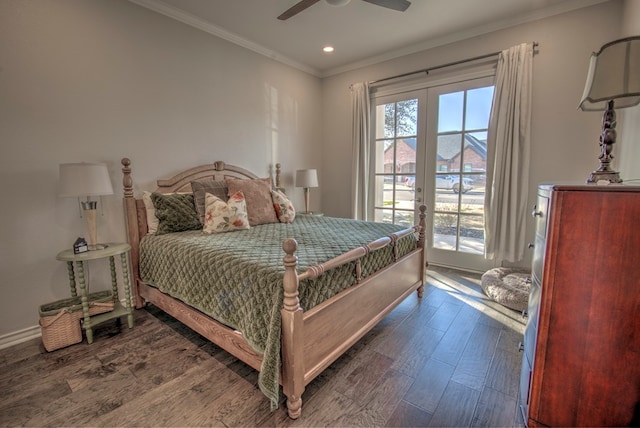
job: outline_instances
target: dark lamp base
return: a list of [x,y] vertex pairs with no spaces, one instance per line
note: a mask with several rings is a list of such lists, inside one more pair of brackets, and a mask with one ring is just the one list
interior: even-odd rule
[[619,172],[613,171],[603,171],[598,170],[591,172],[586,182],[589,184],[592,183],[596,183],[596,184],[600,181],[607,181],[610,183],[622,183],[622,180],[619,175]]
[[619,173],[610,169],[610,164],[613,158],[611,154],[613,145],[616,141],[616,115],[614,109],[614,100],[607,101],[607,106],[602,119],[602,131],[600,137],[600,145],[601,153],[599,157],[600,164],[597,170],[591,172],[586,182],[588,184],[598,183],[600,181],[609,181],[609,183],[622,183],[622,179],[619,177]]

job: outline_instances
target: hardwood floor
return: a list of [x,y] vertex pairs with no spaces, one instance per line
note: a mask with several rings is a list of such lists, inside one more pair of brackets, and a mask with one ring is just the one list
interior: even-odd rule
[[517,351],[524,327],[522,316],[487,299],[479,287],[479,275],[430,268],[424,298],[410,297],[342,357],[310,384],[303,395],[303,411],[300,419],[294,421],[287,418],[284,403],[274,412],[270,412],[268,401],[258,389],[256,372],[154,307],[136,311],[134,330],[109,321],[94,329],[94,344],[82,343],[47,354],[39,340],[34,340],[0,351],[0,426],[394,426],[521,427],[516,406],[521,354]]

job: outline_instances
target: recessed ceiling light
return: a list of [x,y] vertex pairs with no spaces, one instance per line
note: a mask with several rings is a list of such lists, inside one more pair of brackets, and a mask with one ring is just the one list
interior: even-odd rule
[[322,48],[325,53],[332,53],[334,51],[334,47],[332,46],[326,46]]

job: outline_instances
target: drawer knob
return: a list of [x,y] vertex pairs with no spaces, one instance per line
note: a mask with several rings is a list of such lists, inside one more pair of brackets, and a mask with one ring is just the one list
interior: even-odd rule
[[518,347],[518,352],[520,352],[524,351],[524,346],[523,342],[519,342]]
[[527,276],[525,279],[525,283],[528,285],[530,285],[532,283],[532,279],[531,276]]
[[523,309],[521,313],[523,318],[527,318],[528,317],[528,313],[527,309]]
[[542,211],[538,211],[536,206],[535,205],[531,214],[534,217],[542,217],[543,213]]
[[535,247],[535,244],[533,243],[528,243],[528,248],[530,249]]

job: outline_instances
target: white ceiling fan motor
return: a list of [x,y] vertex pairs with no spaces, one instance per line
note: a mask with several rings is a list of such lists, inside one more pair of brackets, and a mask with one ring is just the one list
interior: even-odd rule
[[349,0],[325,0],[329,5],[336,6],[343,6],[349,3],[351,1]]
[[[300,0],[276,18],[284,21],[314,5],[321,0]],[[368,3],[389,9],[404,12],[412,3],[408,0],[362,0]],[[336,6],[343,6],[348,4],[351,0],[325,0],[329,5]]]

